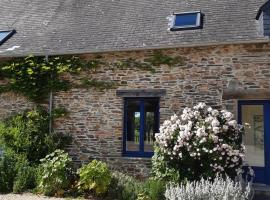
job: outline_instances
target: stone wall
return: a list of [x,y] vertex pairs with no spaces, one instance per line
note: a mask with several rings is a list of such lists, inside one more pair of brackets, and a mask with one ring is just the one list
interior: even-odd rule
[[[104,160],[109,163],[112,168],[125,172],[142,176],[148,176],[150,165],[150,159],[142,158],[126,158],[122,156],[123,114],[123,98],[116,95],[117,89],[166,89],[166,95],[160,98],[160,123],[174,113],[179,113],[183,107],[193,105],[199,102],[205,102],[210,105],[217,108],[223,107],[235,112],[237,108],[237,101],[234,99],[223,98],[227,90],[238,91],[258,91],[262,92],[270,89],[270,44],[247,44],[245,45],[233,45],[162,50],[164,54],[185,57],[185,64],[182,66],[170,67],[163,65],[156,68],[156,72],[154,73],[137,69],[113,69],[108,66],[102,68],[98,68],[95,73],[85,72],[80,75],[69,77],[71,80],[75,81],[82,77],[94,78],[104,80],[112,80],[125,84],[115,89],[111,89],[104,92],[98,91],[94,89],[88,89],[74,88],[67,92],[62,92],[54,95],[54,106],[64,106],[69,112],[69,116],[55,121],[54,127],[56,131],[73,134],[73,143],[68,149],[75,162],[81,163],[85,163],[94,158]],[[12,110],[23,109],[31,105],[24,101],[18,99],[16,95],[11,96],[3,93],[0,97],[1,102],[0,107],[0,116],[7,116]],[[116,61],[119,59],[131,58],[142,60],[154,52],[148,51],[105,53],[100,55],[108,61]],[[81,56],[86,59],[92,59],[95,55],[90,54]],[[254,99],[259,98],[254,95]]]

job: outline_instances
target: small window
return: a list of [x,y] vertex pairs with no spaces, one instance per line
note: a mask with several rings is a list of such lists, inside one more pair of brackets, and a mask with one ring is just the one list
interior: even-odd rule
[[16,31],[15,30],[11,30],[9,31],[0,31],[0,45],[1,45],[11,37]]
[[200,11],[195,12],[178,13],[174,13],[170,20],[171,20],[170,26],[171,24],[170,30],[173,31],[180,30],[197,29],[202,28],[202,15]]
[[123,155],[126,156],[149,157],[153,156],[153,146],[155,139],[155,135],[159,130],[159,98],[126,98],[125,101],[124,134],[123,151]]

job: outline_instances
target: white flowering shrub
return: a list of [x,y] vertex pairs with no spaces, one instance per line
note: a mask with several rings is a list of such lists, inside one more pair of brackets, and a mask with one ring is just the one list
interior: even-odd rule
[[237,174],[237,170],[241,169],[244,157],[245,148],[241,143],[241,138],[243,133],[243,129],[233,118],[233,113],[224,110],[220,111],[207,106],[203,103],[200,103],[192,108],[185,108],[180,116],[173,115],[170,120],[166,120],[160,128],[160,133],[156,133],[156,139],[155,154],[153,158],[153,172],[155,177],[171,181],[180,182],[184,180],[199,180],[202,178],[214,178],[217,173],[234,178]]
[[165,194],[166,200],[199,200],[197,199],[204,200],[245,200],[252,199],[253,195],[251,188],[250,183],[244,186],[239,182],[235,182],[228,177],[224,178],[218,176],[213,180],[208,180],[202,179],[199,181],[188,182],[185,184],[176,185],[172,184],[168,184]]

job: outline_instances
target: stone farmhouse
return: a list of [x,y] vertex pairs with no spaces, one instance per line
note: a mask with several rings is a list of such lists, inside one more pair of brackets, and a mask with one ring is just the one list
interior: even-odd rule
[[[19,1],[11,0],[1,0],[0,41],[0,59],[23,57],[30,54],[41,56],[68,55],[78,55],[85,60],[101,56],[108,64],[125,60],[130,62],[131,67],[121,69],[105,65],[97,69],[95,73],[87,73],[80,76],[112,81],[119,83],[117,87],[102,92],[94,89],[72,88],[68,92],[53,93],[53,106],[64,106],[70,113],[69,117],[55,122],[54,127],[55,131],[72,133],[73,143],[68,149],[75,162],[86,162],[93,158],[105,160],[112,168],[140,176],[146,176],[149,172],[153,151],[154,135],[159,129],[159,125],[174,113],[179,113],[183,107],[191,106],[201,101],[217,108],[225,108],[233,112],[241,124],[248,124],[247,132],[243,139],[247,147],[247,162],[255,168],[256,182],[270,184],[270,39],[270,1],[262,0],[228,0],[224,1],[210,0],[154,0],[150,1],[140,0],[135,1],[127,0],[34,0]],[[33,104],[20,95],[8,92],[0,95],[0,119],[18,111],[31,108]],[[142,63],[146,64],[150,57],[153,71],[139,69],[135,64]],[[69,79],[76,80],[76,75]]]

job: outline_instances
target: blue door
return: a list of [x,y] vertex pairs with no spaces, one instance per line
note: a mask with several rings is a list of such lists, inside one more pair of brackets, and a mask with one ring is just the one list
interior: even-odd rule
[[255,182],[260,183],[266,184],[270,185],[270,101],[266,100],[259,100],[253,101],[239,101],[238,106],[238,117],[239,123],[243,125],[245,129],[245,134],[243,137],[243,142],[246,147],[246,162],[254,169],[255,173]]

